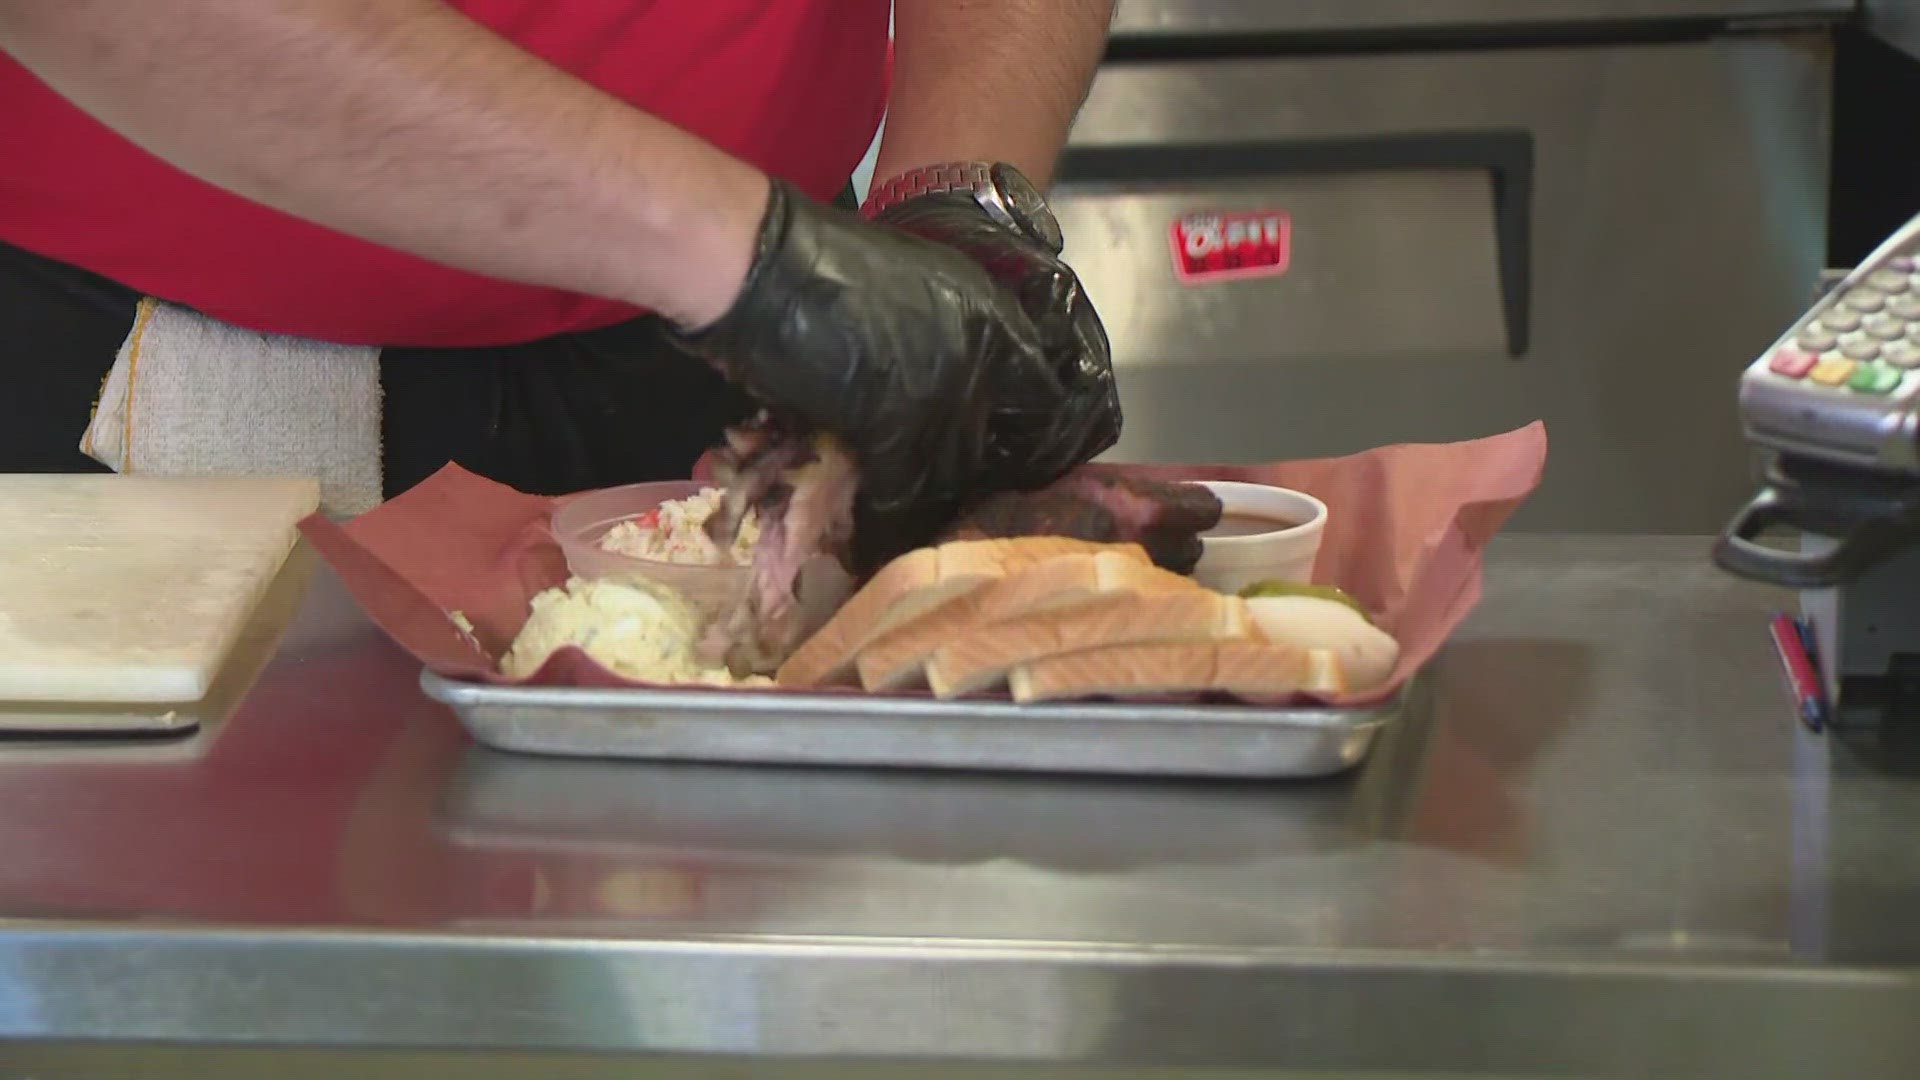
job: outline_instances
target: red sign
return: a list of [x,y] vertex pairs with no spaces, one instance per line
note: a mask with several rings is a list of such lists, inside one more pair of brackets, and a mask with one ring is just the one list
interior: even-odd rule
[[1284,274],[1290,265],[1291,217],[1284,211],[1235,211],[1231,212],[1194,212],[1174,220],[1169,235],[1176,275],[1185,284],[1195,284],[1239,278]]

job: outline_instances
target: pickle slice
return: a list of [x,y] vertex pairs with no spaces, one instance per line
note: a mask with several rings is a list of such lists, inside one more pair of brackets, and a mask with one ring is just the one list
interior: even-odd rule
[[1274,579],[1266,579],[1243,588],[1239,594],[1242,598],[1301,596],[1330,600],[1341,603],[1353,609],[1371,622],[1371,617],[1362,604],[1345,591],[1333,586],[1290,582]]

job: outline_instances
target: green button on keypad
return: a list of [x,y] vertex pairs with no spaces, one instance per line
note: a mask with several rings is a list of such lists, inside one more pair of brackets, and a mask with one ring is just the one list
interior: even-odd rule
[[1897,369],[1878,362],[1861,364],[1852,374],[1848,382],[1849,387],[1856,392],[1879,395],[1890,394],[1899,386],[1903,373]]

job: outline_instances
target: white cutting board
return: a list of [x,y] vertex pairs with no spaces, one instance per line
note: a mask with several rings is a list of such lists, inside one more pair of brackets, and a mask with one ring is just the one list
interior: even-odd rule
[[318,484],[312,480],[0,475],[0,701],[188,703],[203,698],[255,606],[292,549],[298,521],[318,506]]

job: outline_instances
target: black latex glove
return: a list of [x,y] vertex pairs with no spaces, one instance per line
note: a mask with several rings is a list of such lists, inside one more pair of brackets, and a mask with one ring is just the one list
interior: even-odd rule
[[1050,482],[1114,445],[1121,430],[1121,410],[1111,363],[1110,345],[1102,323],[1072,269],[1048,246],[991,218],[970,195],[958,192],[918,196],[886,208],[874,220],[961,251],[1021,299],[1022,308],[1039,333],[1043,351],[1064,395],[1059,410],[1048,424],[1023,423],[1019,417],[994,425],[992,463],[993,489],[1038,487]]
[[[688,349],[715,362],[755,395],[841,437],[859,459],[863,516],[906,522],[915,534],[936,528],[958,502],[984,489],[1041,484],[1068,468],[1093,439],[1084,431],[1082,393],[1064,380],[1020,299],[972,259],[952,248],[819,205],[776,179],[753,262],[740,296],[725,315],[710,327],[679,336]],[[1051,435],[1064,423],[1073,428],[1067,435]]]

